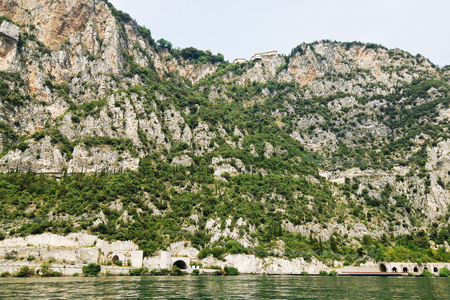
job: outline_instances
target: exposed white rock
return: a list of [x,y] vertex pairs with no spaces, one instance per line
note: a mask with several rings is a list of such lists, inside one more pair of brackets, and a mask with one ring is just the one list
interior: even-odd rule
[[7,21],[3,21],[0,25],[0,34],[2,34],[10,38],[15,40],[17,43],[19,40],[19,38],[20,30],[18,26],[11,23]]
[[175,156],[172,161],[171,165],[176,166],[185,166],[185,167],[189,166],[193,164],[193,160],[190,156],[186,155],[182,155],[178,156]]

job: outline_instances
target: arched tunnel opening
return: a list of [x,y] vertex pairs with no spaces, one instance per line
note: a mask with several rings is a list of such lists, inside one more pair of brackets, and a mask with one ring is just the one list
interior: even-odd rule
[[418,267],[415,267],[414,270],[415,273],[419,272],[419,271]]
[[187,265],[183,260],[179,260],[177,261],[172,265],[178,267],[180,269],[187,269]]
[[112,259],[112,262],[115,264],[119,259],[118,255],[114,255]]
[[406,267],[404,267],[403,270],[404,273],[408,273],[408,268]]
[[396,267],[393,267],[392,270],[392,272],[397,273],[397,271],[398,271]]
[[380,264],[380,265],[379,269],[380,267],[380,272],[387,272],[387,269],[385,265],[384,264]]
[[438,273],[438,268],[436,267],[434,267],[433,271],[436,273]]

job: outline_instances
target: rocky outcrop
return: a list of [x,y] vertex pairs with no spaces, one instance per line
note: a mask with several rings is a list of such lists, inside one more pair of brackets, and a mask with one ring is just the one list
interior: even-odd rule
[[60,149],[56,145],[52,145],[50,136],[48,136],[38,141],[30,141],[27,148],[23,151],[18,149],[11,151],[0,159],[0,170],[6,172],[9,170],[16,170],[24,172],[29,170],[36,173],[53,174],[62,174],[67,168],[67,173],[93,173],[108,170],[115,172],[123,170],[137,170],[139,165],[139,159],[131,157],[130,153],[126,151],[121,153],[108,147],[96,147],[88,148],[81,144],[75,147],[72,154],[73,158],[69,159],[66,155],[61,153]]
[[1,15],[6,15],[13,19],[16,23],[23,24],[31,24],[35,26],[36,30],[37,38],[50,47],[55,48],[60,44],[71,37],[75,32],[86,30],[87,25],[93,17],[99,24],[96,26],[101,26],[103,20],[107,20],[110,15],[109,10],[105,2],[100,0],[88,1],[84,1],[70,0],[57,2],[48,0],[40,0],[36,1],[26,0],[4,0],[0,9]]
[[0,71],[4,71],[13,70],[17,68],[17,64],[16,60],[17,56],[17,44],[19,40],[19,27],[7,21],[3,21],[0,25]]

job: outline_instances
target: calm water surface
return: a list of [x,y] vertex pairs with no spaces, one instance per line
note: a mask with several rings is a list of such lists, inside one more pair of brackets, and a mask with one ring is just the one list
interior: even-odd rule
[[215,277],[109,277],[87,278],[0,278],[0,299],[154,299],[450,299],[450,278],[394,278],[372,277],[308,277],[286,276],[257,276]]

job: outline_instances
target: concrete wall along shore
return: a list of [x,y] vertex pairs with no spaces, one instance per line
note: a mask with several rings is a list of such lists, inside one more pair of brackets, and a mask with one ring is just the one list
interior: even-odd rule
[[[121,260],[125,266],[129,264],[133,267],[137,268],[142,267],[143,255],[143,251],[138,250],[138,246],[131,241],[123,241],[109,242],[102,240],[95,236],[84,233],[74,233],[64,236],[48,233],[44,234],[24,237],[10,238],[0,241],[0,271],[3,272],[19,268],[24,265],[32,266],[34,260],[39,261],[53,261],[52,269],[58,271],[57,263],[65,266],[63,274],[81,273],[81,266],[90,263],[96,263],[103,264],[109,261]],[[31,262],[19,260],[20,258],[25,259],[31,256],[35,258]],[[106,266],[102,269],[111,269],[112,272],[116,272],[115,267]],[[119,268],[122,272],[124,272],[123,268]],[[128,269],[124,271],[128,274]]]
[[[102,265],[102,274],[107,272],[113,275],[127,274],[131,268],[147,267],[149,270],[158,269],[170,269],[174,265],[184,270],[201,269],[205,271],[211,271],[210,267],[215,266],[222,267],[236,267],[242,274],[270,274],[291,275],[304,273],[317,274],[321,271],[329,271],[336,269],[340,274],[365,272],[372,273],[412,273],[419,276],[426,268],[436,276],[443,267],[450,269],[450,263],[409,263],[387,262],[376,263],[371,262],[359,267],[343,267],[341,262],[335,262],[334,269],[315,259],[306,262],[303,258],[288,259],[277,257],[260,258],[253,255],[237,254],[229,254],[220,259],[216,259],[212,255],[200,260],[198,256],[199,250],[184,242],[172,243],[166,251],[160,251],[150,257],[143,257],[143,251],[138,250],[138,246],[131,241],[124,241],[108,242],[100,239],[96,236],[81,232],[64,236],[48,233],[26,237],[8,238],[0,242],[0,272],[7,272],[14,273],[23,266],[34,267],[37,271],[43,262],[52,262],[51,268],[65,275],[81,274],[83,265],[90,263],[105,264],[109,261],[121,260],[124,266],[132,266],[130,268],[106,265]],[[27,257],[33,257],[29,262]]]

